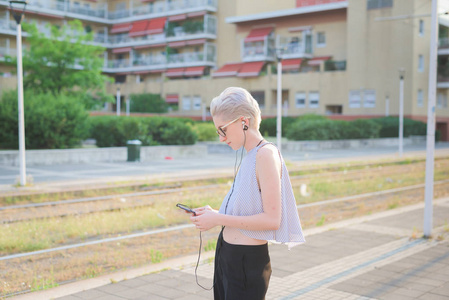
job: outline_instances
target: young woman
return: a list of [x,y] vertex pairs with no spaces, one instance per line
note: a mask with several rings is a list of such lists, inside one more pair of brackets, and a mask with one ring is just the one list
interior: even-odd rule
[[287,169],[280,153],[274,145],[266,142],[259,131],[261,115],[257,101],[244,88],[229,87],[211,101],[211,114],[221,142],[226,142],[234,151],[244,147],[247,153],[243,160],[231,188],[218,211],[207,206],[194,209],[197,216],[191,216],[191,220],[198,230],[206,231],[216,226],[223,226],[218,238],[215,259],[214,290],[214,300],[256,300],[265,299],[271,272],[271,267],[267,242],[282,243],[290,247],[305,242]]

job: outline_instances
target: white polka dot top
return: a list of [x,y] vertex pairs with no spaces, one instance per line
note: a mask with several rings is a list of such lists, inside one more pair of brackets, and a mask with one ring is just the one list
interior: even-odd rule
[[[256,155],[259,149],[269,143],[265,143],[249,151],[242,161],[240,169],[237,174],[233,186],[226,196],[220,208],[219,213],[240,216],[246,216],[255,215],[263,212],[263,203],[256,175]],[[296,204],[288,172],[284,160],[279,152],[282,164],[281,187],[281,202],[282,206],[281,215],[281,223],[278,230],[264,230],[258,231],[238,229],[245,235],[252,238],[262,240],[266,240],[270,242],[286,244],[290,250],[290,248],[305,242],[297,210]]]

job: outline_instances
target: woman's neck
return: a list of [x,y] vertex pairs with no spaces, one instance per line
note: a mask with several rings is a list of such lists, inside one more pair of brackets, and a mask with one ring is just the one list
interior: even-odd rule
[[263,143],[264,139],[263,137],[258,130],[248,130],[246,135],[245,150],[248,152],[252,150],[254,148]]

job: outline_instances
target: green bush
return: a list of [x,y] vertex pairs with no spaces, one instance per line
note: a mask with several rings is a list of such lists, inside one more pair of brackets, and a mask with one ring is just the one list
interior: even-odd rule
[[334,140],[340,138],[340,130],[338,130],[337,126],[341,121],[332,121],[327,119],[305,120],[299,120],[290,125],[286,133],[286,138],[293,140]]
[[[399,133],[399,117],[384,117],[382,118],[371,119],[381,126],[380,137],[398,137]],[[427,127],[425,123],[406,118],[404,118],[404,137],[407,137],[411,135],[426,135],[426,129]]]
[[[268,118],[266,119],[262,119],[260,126],[260,131],[262,135],[267,136],[276,136],[277,126],[277,118]],[[297,118],[293,117],[282,117],[282,136],[285,136],[287,129],[291,124],[297,120]]]
[[[78,97],[74,96],[61,95],[57,97],[50,93],[35,94],[27,91],[24,96],[25,136],[25,145],[27,149],[61,149],[74,147],[80,145],[80,142],[88,136],[88,131],[86,125],[86,120],[88,115]],[[5,149],[18,149],[18,118],[17,95],[16,90],[3,93],[0,103],[0,123],[2,127],[0,131],[0,148]]]
[[198,137],[198,141],[215,141],[217,140],[217,136],[216,129],[214,124],[209,122],[196,122],[192,127]]
[[288,139],[295,140],[328,140],[351,139],[358,139],[377,138],[379,135],[380,125],[373,121],[372,120],[360,119],[350,122],[337,120],[331,120],[324,118],[306,118],[302,119],[300,118],[289,127],[286,135]]
[[125,146],[128,140],[139,139],[144,146],[153,145],[185,145],[194,144],[198,138],[196,134],[184,119],[180,119],[164,117],[147,117],[149,118],[139,117],[96,116],[89,118],[90,128],[90,137],[96,139],[98,147],[102,147]]
[[162,98],[161,98],[159,94],[131,94],[130,99],[130,112],[139,112],[144,113],[142,112],[153,113],[164,113],[168,111],[168,103]]

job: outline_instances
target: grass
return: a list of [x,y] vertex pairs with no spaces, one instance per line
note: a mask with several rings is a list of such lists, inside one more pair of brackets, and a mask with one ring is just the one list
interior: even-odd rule
[[204,251],[211,251],[216,249],[216,240],[209,240],[205,246],[204,247]]
[[322,215],[320,220],[316,223],[316,226],[319,227],[324,225],[326,219],[324,215]]

